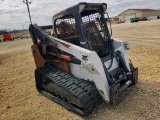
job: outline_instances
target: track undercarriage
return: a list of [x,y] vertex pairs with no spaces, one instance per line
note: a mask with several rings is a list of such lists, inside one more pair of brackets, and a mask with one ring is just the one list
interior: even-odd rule
[[101,97],[99,93],[94,84],[94,83],[87,81],[79,79],[70,74],[68,74],[62,70],[61,70],[56,67],[52,65],[46,65],[42,67],[35,70],[35,76],[37,89],[38,89],[40,93],[54,101],[62,105],[78,114],[84,115],[90,113],[93,109],[100,101]]

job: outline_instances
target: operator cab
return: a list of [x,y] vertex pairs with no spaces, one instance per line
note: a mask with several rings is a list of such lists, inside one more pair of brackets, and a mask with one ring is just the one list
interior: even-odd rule
[[109,31],[107,25],[107,20],[108,20],[105,15],[106,10],[107,8],[107,4],[103,3],[102,4],[86,3],[79,3],[79,4],[69,8],[53,16],[53,21],[54,35],[59,38],[71,43],[89,50],[97,52],[97,53],[101,59],[102,58],[108,55],[109,55],[110,43],[110,36]]

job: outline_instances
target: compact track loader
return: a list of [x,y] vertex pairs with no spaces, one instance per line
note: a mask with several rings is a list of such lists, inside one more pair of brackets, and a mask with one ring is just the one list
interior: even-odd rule
[[[60,12],[53,16],[53,25],[43,26],[40,27],[35,24],[30,25],[29,29],[33,43],[33,45],[31,46],[36,66],[35,75],[36,86],[38,90],[41,94],[45,96],[80,115],[85,115],[91,112],[95,106],[99,104],[101,98],[108,103],[114,104],[117,103],[119,94],[125,90],[129,87],[136,84],[138,80],[138,69],[134,67],[128,59],[127,52],[128,48],[128,44],[125,42],[120,40],[112,39],[109,31],[108,26],[109,18],[106,12],[107,4],[103,3],[80,3],[76,5],[66,9]],[[47,29],[53,29],[53,34],[48,36]]]

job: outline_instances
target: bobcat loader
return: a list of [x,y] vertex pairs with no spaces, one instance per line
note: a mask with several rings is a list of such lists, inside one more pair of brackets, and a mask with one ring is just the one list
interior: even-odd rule
[[[134,67],[128,59],[127,52],[128,48],[128,44],[125,42],[120,40],[112,39],[109,31],[107,22],[109,21],[109,17],[107,17],[106,8],[107,10],[107,4],[103,3],[80,3],[75,5],[60,12],[53,16],[53,25],[43,26],[38,26],[35,24],[31,24],[29,27],[30,34],[34,45],[31,46],[36,67],[35,74],[36,89],[43,95],[67,108],[72,111],[78,114],[83,115],[89,114],[93,109],[93,108],[99,104],[101,98],[108,103],[114,104],[117,103],[119,94],[127,89],[127,88],[136,84],[138,80],[138,69]],[[52,35],[48,35],[46,31],[48,29],[53,29]]]

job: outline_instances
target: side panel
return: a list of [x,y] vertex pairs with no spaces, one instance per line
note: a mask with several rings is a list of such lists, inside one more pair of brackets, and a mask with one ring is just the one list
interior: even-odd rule
[[34,58],[35,63],[36,67],[36,68],[40,67],[44,65],[46,61],[45,60],[41,55],[36,44],[33,44],[31,47],[33,56]]
[[71,63],[70,64],[71,73],[75,75],[77,77],[81,79],[93,81],[93,77],[89,70],[84,68],[82,65],[78,65]]
[[[99,57],[96,52],[92,51],[90,51],[86,49],[80,47],[69,43],[53,37],[52,38],[56,41],[57,45],[56,47],[61,50],[73,55],[78,59],[81,61],[81,65],[83,68],[76,66],[70,64],[74,71],[71,71],[73,75],[74,75],[79,78],[83,78],[86,80],[92,79],[96,86],[96,87],[99,91],[99,92],[105,101],[108,102],[110,101],[110,88],[108,84],[108,83],[104,70],[102,63]],[[79,74],[77,73],[83,73],[83,72],[86,71],[88,72],[84,78],[84,75],[85,74]],[[81,72],[83,71],[81,70],[84,70],[85,71]]]
[[[115,52],[119,50],[120,51],[122,56],[125,61],[125,63],[129,71],[131,71],[129,64],[128,55],[128,53],[126,49],[125,51],[124,42],[120,40],[114,40],[113,44],[114,48],[114,50]],[[109,72],[113,70],[118,67],[119,64],[116,57],[115,58],[114,56],[113,61],[111,68],[108,70]],[[111,63],[111,60],[109,60],[104,63],[107,69],[110,65]]]
[[110,64],[112,64],[111,68],[107,71],[109,72],[114,69],[118,67],[118,63],[116,58],[114,56],[113,61],[113,63],[111,63],[111,60],[105,62],[104,65],[107,67],[105,68],[109,68]]
[[129,64],[128,53],[124,46],[124,42],[120,40],[114,39],[114,44],[113,42],[114,47],[114,51],[115,51],[119,50],[121,53],[121,54],[125,61],[125,63],[129,71],[131,71]]

